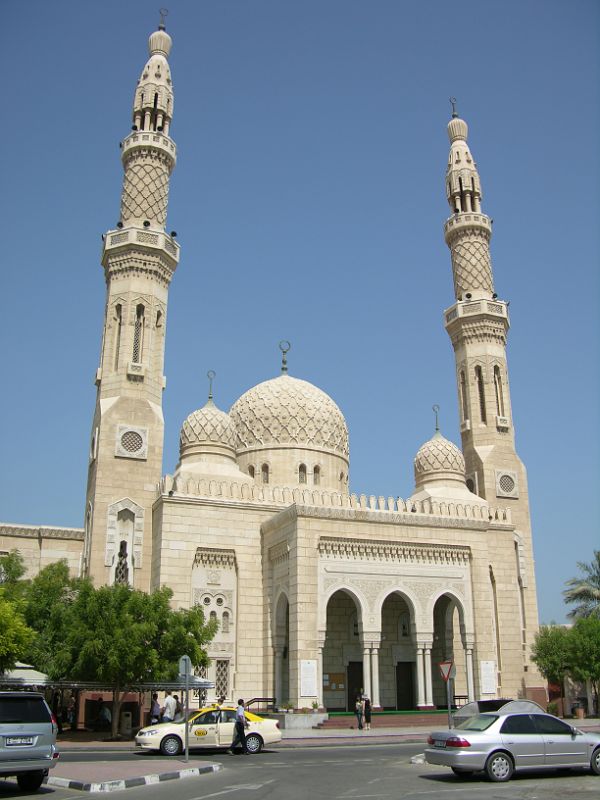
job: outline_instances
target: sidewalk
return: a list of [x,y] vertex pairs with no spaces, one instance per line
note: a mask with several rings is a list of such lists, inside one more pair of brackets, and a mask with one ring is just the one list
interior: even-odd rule
[[[153,783],[194,777],[223,769],[221,764],[210,760],[210,753],[206,756],[200,751],[193,751],[187,764],[183,756],[167,759],[136,750],[133,740],[107,741],[98,732],[69,732],[59,735],[58,746],[60,753],[79,752],[106,753],[106,761],[67,762],[59,760],[55,768],[51,770],[47,783],[51,785],[91,792],[108,792]],[[376,744],[425,743],[432,726],[381,728],[360,731],[350,727],[350,720],[348,729],[295,729],[282,731],[283,741],[271,747],[278,749],[300,747],[349,747]],[[588,718],[583,720],[572,720],[582,731],[600,731],[600,719]],[[110,755],[117,753],[130,756],[123,760],[113,760]]]

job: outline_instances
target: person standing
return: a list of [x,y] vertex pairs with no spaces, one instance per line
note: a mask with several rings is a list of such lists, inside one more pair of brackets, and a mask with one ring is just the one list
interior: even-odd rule
[[234,735],[230,749],[231,755],[235,754],[235,749],[238,744],[241,744],[243,753],[247,755],[246,736],[245,731],[248,726],[248,723],[246,719],[243,699],[239,699],[236,711],[234,733]]
[[170,691],[167,691],[164,703],[162,710],[162,722],[171,722],[174,720],[176,711],[176,702]]
[[155,724],[160,722],[160,715],[161,711],[159,702],[158,701],[158,693],[152,693],[152,698],[150,710],[150,724]]
[[364,706],[362,696],[358,695],[356,699],[355,708],[355,713],[357,720],[359,730],[363,730],[363,718]]
[[363,702],[364,722],[365,730],[371,730],[371,702],[369,697],[365,697]]

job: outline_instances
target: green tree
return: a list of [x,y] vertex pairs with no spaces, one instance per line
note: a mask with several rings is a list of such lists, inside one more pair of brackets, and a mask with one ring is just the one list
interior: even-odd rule
[[578,561],[577,565],[583,575],[577,578],[572,578],[565,583],[567,587],[563,592],[566,604],[578,604],[566,615],[572,619],[577,619],[590,616],[600,617],[600,550],[594,550],[594,558],[590,564]]
[[83,586],[91,585],[88,581],[70,576],[67,560],[61,560],[44,567],[23,591],[25,621],[36,633],[28,652],[28,660],[37,668],[48,674],[51,678],[59,680],[66,677],[71,661],[66,644],[67,635],[71,621],[70,610]]
[[600,616],[587,616],[579,619],[569,632],[568,641],[570,668],[571,675],[577,680],[584,682],[590,680],[594,697],[595,713],[598,714],[598,706],[600,682]]
[[23,658],[34,635],[33,631],[27,626],[16,605],[0,595],[0,674],[13,668],[16,662]]
[[536,635],[532,647],[532,659],[546,680],[550,682],[559,684],[562,700],[564,689],[564,680],[570,666],[570,658],[568,646],[569,632],[565,627],[552,625],[541,625]]
[[18,550],[14,549],[8,553],[0,557],[0,595],[13,602],[19,603],[29,582],[23,579],[26,569],[23,558]]
[[166,587],[149,594],[122,585],[104,586],[96,589],[90,584],[84,584],[70,608],[68,628],[65,641],[64,654],[68,656],[67,672],[70,678],[102,682],[112,687],[113,698],[112,715],[112,736],[117,737],[121,706],[126,692],[144,682],[173,680],[177,676],[179,656],[189,655],[194,666],[208,664],[208,658],[203,646],[212,639],[216,630],[216,623],[205,624],[202,610],[198,607],[183,611],[173,611],[168,605],[173,593]]

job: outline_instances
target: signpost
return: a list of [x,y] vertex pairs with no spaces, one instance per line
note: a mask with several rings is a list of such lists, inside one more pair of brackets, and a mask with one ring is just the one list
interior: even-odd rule
[[448,727],[453,728],[451,709],[451,682],[455,677],[456,673],[456,669],[453,661],[445,661],[438,664],[442,678],[446,684],[448,723]]
[[185,762],[189,762],[189,727],[188,723],[189,711],[189,681],[192,670],[192,665],[190,657],[187,655],[183,655],[179,661],[179,676],[185,679],[185,715],[184,719],[185,723]]

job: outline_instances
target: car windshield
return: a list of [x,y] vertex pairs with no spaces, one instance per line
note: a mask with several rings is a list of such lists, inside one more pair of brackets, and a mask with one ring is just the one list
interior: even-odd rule
[[456,725],[456,729],[471,731],[483,731],[490,727],[498,718],[498,715],[486,714],[479,714],[468,718]]

